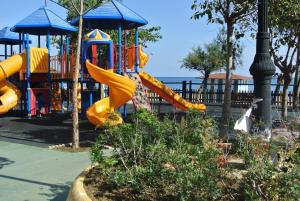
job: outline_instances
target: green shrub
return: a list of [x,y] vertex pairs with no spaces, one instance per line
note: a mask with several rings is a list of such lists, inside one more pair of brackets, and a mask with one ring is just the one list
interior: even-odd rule
[[[215,122],[211,119],[204,119],[200,112],[188,111],[184,117],[178,122],[168,116],[161,120],[156,116],[144,110],[139,110],[132,117],[131,122],[115,127],[108,128],[98,140],[91,152],[91,160],[98,163],[102,171],[101,177],[105,178],[107,183],[116,187],[128,187],[135,190],[144,191],[149,188],[156,189],[157,193],[173,197],[173,200],[218,200],[222,197],[223,190],[220,184],[222,177],[222,170],[218,167],[217,160],[221,153],[217,147]],[[107,143],[114,148],[115,155],[108,157],[104,157],[101,148],[104,143]]]
[[[145,196],[150,193],[166,197],[170,200],[192,201],[197,200],[290,200],[299,200],[300,194],[300,144],[295,144],[287,150],[273,145],[264,141],[257,136],[250,136],[246,134],[240,134],[234,145],[234,155],[242,157],[245,161],[244,170],[238,170],[228,166],[221,169],[218,165],[218,160],[225,155],[218,147],[216,122],[210,118],[205,118],[199,113],[195,111],[189,111],[178,121],[168,115],[161,119],[145,110],[138,110],[127,123],[114,127],[108,125],[91,151],[91,161],[98,164],[101,171],[101,177],[107,185],[117,189],[128,188],[137,194],[145,192]],[[104,156],[103,147],[104,143],[113,147],[113,156]]]
[[241,139],[242,144],[241,149],[246,165],[246,173],[242,183],[243,193],[247,201],[248,200],[293,200],[297,201],[300,197],[300,181],[299,144],[295,144],[287,150],[284,148],[279,148],[258,138],[250,138],[242,134]]

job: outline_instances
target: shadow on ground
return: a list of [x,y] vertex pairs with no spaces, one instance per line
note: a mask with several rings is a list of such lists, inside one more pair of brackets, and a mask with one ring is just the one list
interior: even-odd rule
[[0,169],[4,168],[3,167],[14,163],[16,161],[12,161],[7,158],[3,157],[0,157]]
[[45,200],[58,201],[65,201],[67,198],[68,193],[71,183],[61,184],[53,184],[37,181],[26,179],[15,177],[3,175],[0,175],[0,178],[9,179],[14,180],[20,182],[24,182],[33,184],[49,188],[49,193],[41,193],[42,196],[45,197]]

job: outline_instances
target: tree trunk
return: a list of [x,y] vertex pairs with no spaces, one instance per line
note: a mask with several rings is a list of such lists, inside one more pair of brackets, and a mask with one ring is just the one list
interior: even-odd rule
[[222,120],[220,126],[220,137],[224,139],[228,139],[228,133],[230,121],[231,105],[231,93],[232,77],[233,57],[233,27],[232,23],[228,22],[227,23],[227,57],[226,76],[225,85],[224,100],[222,112]]
[[273,104],[276,104],[276,97],[278,96],[282,82],[282,75],[280,75],[282,74],[278,75],[277,79],[277,83],[275,88],[273,100],[273,102],[272,100]]
[[288,103],[288,88],[291,81],[291,75],[284,75],[284,84],[283,88],[282,103],[282,117],[283,119],[287,119],[287,115]]
[[300,71],[299,73],[300,69],[300,34],[298,34],[297,56],[296,60],[297,64],[295,72],[294,84],[293,91],[293,106],[294,108],[299,107],[299,101],[300,85]]
[[210,73],[205,73],[204,78],[202,82],[203,88],[203,97],[204,101],[208,102],[207,89],[207,83],[209,76]]
[[76,59],[75,68],[73,84],[72,98],[73,106],[72,118],[73,128],[72,149],[78,149],[79,147],[79,127],[78,110],[78,106],[77,91],[79,75],[80,63],[81,42],[82,36],[82,25],[83,21],[82,17],[83,13],[83,0],[80,0],[80,16],[77,41]]

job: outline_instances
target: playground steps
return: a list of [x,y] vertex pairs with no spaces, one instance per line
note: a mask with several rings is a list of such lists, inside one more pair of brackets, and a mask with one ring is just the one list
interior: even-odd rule
[[147,92],[146,91],[138,74],[132,73],[126,75],[135,82],[136,88],[136,90],[132,99],[134,106],[137,110],[137,108],[145,109],[149,111],[153,111],[152,110],[148,96]]
[[62,104],[61,90],[58,83],[54,83],[56,84],[52,84],[51,96],[52,110],[57,111],[61,111],[62,107],[61,108]]

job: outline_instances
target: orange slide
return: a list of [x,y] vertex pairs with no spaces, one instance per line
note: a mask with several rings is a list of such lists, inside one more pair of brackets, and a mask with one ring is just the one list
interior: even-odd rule
[[115,125],[123,123],[122,116],[117,116],[113,118],[109,118],[110,114],[116,109],[123,105],[131,99],[135,91],[136,87],[134,81],[133,81],[127,77],[114,73],[112,70],[106,70],[94,65],[87,60],[86,62],[86,66],[90,75],[98,82],[109,86],[109,97],[104,98],[98,101],[88,108],[87,112],[86,112],[88,120],[95,125],[104,125],[109,120],[111,124]]
[[139,72],[139,75],[142,81],[142,83],[152,91],[156,93],[166,100],[168,102],[178,108],[184,111],[188,109],[194,109],[203,112],[205,111],[206,107],[204,104],[193,104],[189,102],[184,99],[178,94],[173,91],[165,85],[153,77],[148,74],[144,72]]

